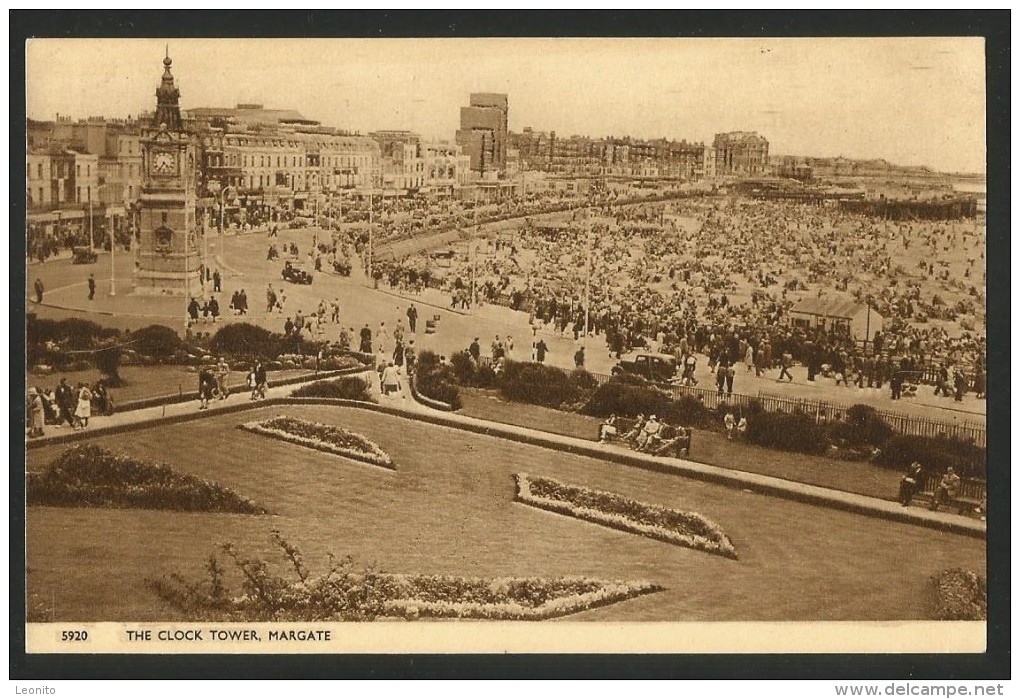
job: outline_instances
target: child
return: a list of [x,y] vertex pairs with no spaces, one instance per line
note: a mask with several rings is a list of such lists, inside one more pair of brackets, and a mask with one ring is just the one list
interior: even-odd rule
[[727,434],[727,439],[732,440],[733,438],[736,426],[736,420],[731,410],[728,410],[724,418],[724,424]]

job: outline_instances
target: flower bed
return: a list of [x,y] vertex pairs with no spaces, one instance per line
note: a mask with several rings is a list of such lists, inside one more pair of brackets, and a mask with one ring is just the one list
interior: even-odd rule
[[27,504],[70,507],[136,508],[198,512],[221,512],[247,514],[265,514],[266,510],[231,490],[215,483],[177,472],[164,465],[115,454],[98,446],[85,444],[65,450],[44,473],[29,473],[27,480]]
[[718,525],[697,513],[680,511],[632,500],[616,494],[562,483],[552,479],[535,477],[519,472],[515,477],[517,488],[516,500],[528,505],[620,530],[638,534],[666,542],[736,559],[737,553],[731,541]]
[[930,618],[938,620],[987,620],[987,593],[985,580],[979,574],[960,568],[951,568],[932,577],[933,588],[929,612]]
[[542,620],[576,613],[658,591],[663,588],[645,581],[617,582],[585,578],[506,578],[490,579],[419,575],[379,575],[375,582],[386,599],[382,606],[382,615],[408,618],[463,618],[501,620]]
[[365,462],[382,467],[394,469],[392,458],[375,443],[361,435],[336,426],[308,421],[282,415],[267,420],[244,423],[238,427],[249,431],[325,452]]

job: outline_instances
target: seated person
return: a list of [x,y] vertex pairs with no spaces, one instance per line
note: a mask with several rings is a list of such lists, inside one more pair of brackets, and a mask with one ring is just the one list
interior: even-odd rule
[[688,431],[683,427],[673,427],[667,425],[668,430],[661,430],[657,440],[657,446],[650,452],[656,455],[664,455],[672,451],[676,452],[676,445],[682,443],[686,446],[688,437]]
[[643,414],[639,414],[636,419],[633,428],[622,437],[623,441],[631,442],[637,438],[641,433],[645,424],[645,418]]
[[638,451],[644,451],[652,437],[657,433],[660,428],[662,423],[658,422],[656,415],[651,415],[636,438]]
[[946,472],[940,480],[935,490],[930,508],[932,511],[936,511],[943,502],[948,503],[952,502],[956,497],[961,481],[960,477],[956,474],[953,467],[948,467]]
[[616,425],[617,418],[615,414],[611,414],[600,426],[599,431],[599,441],[603,442],[607,441],[609,437],[613,436],[613,437],[617,436],[618,432]]

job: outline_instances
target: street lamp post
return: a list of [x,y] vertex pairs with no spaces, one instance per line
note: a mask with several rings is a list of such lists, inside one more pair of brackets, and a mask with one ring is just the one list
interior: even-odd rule
[[368,259],[368,271],[370,284],[374,285],[373,266],[373,247],[374,243],[373,236],[373,194],[370,190],[369,197],[369,222]]
[[587,214],[586,249],[587,247],[586,264],[585,295],[584,308],[584,336],[587,337],[589,327],[590,313],[590,295],[592,264],[592,237],[593,231],[591,217],[591,210],[589,207]]
[[220,192],[220,223],[219,228],[221,249],[220,247],[220,260],[219,262],[222,267],[226,268],[225,248],[225,229],[224,224],[225,202],[225,195],[228,190],[234,189],[236,194],[236,189],[232,186],[227,186],[222,188]]
[[108,221],[108,227],[111,247],[110,270],[110,287],[109,296],[116,296],[115,281],[115,253],[116,243],[112,221]]

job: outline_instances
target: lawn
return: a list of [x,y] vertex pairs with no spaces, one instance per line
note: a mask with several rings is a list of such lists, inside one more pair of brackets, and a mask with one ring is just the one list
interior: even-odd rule
[[[888,500],[896,499],[901,474],[863,462],[840,461],[823,457],[767,449],[735,440],[730,442],[723,434],[697,429],[694,434],[689,460],[735,470],[751,472]],[[473,389],[461,389],[462,408],[459,413],[487,420],[537,429],[578,438],[595,440],[601,419],[502,399],[497,391]]]
[[[483,577],[584,575],[617,580],[645,579],[666,587],[665,591],[569,617],[573,620],[874,620],[922,618],[926,581],[935,572],[957,565],[983,572],[986,552],[983,541],[798,503],[366,411],[323,406],[279,406],[95,439],[95,443],[136,456],[168,462],[180,471],[215,480],[272,511],[269,517],[33,507],[27,513],[28,598],[36,619],[146,621],[180,618],[147,590],[143,579],[177,571],[198,578],[209,553],[219,542],[232,541],[247,554],[267,554],[279,561],[268,532],[276,528],[302,549],[312,571],[322,571],[327,552],[353,555],[360,564],[395,573],[434,573]],[[520,471],[617,493],[637,500],[700,513],[718,522],[735,544],[741,560],[729,560],[515,504],[512,474]],[[238,423],[283,414],[337,424],[371,438],[393,457],[397,470],[392,472],[237,430]],[[63,447],[53,446],[29,451],[29,469],[42,469]]]

